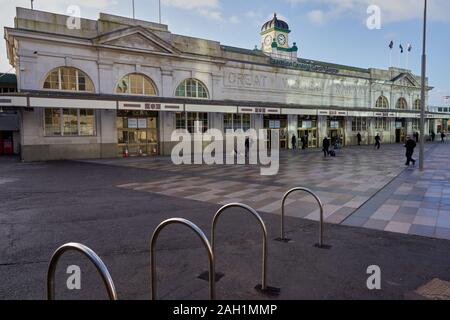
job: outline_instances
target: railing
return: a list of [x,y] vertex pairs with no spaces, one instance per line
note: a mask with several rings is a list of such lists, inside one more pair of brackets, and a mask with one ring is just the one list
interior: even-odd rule
[[324,227],[324,208],[322,202],[318,196],[314,192],[309,189],[301,187],[297,187],[290,190],[283,196],[282,202],[281,225],[281,238],[276,239],[283,242],[288,242],[291,240],[286,238],[285,229],[285,204],[287,199],[292,193],[297,192],[305,192],[313,196],[317,202],[320,208],[320,214],[319,237],[319,242],[317,246],[320,248],[324,248],[325,247],[323,239]]
[[110,300],[118,300],[116,290],[111,276],[106,266],[100,258],[94,251],[87,247],[81,244],[77,243],[68,243],[58,248],[52,256],[49,266],[47,276],[47,296],[48,300],[54,300],[55,296],[55,273],[57,265],[59,260],[63,254],[69,251],[75,251],[80,253],[87,257],[95,266],[98,272],[99,272],[106,287]]
[[220,208],[214,217],[212,225],[212,233],[211,237],[212,241],[212,250],[215,257],[215,243],[216,245],[215,236],[215,232],[217,224],[219,218],[223,213],[229,209],[234,208],[241,208],[245,210],[251,214],[256,218],[260,225],[263,232],[263,249],[262,254],[263,258],[262,265],[262,277],[261,290],[264,291],[268,290],[267,283],[267,262],[268,258],[267,241],[267,229],[262,219],[258,213],[252,208],[244,204],[237,203],[233,203],[224,206]]
[[151,288],[152,300],[157,300],[157,285],[156,262],[156,257],[155,255],[157,240],[162,230],[168,226],[174,224],[180,224],[185,226],[189,228],[196,233],[204,245],[208,255],[209,263],[209,290],[210,300],[215,300],[215,267],[214,254],[210,244],[206,236],[201,229],[190,221],[184,219],[178,218],[174,218],[165,221],[160,224],[156,229],[153,234],[150,245],[151,251]]

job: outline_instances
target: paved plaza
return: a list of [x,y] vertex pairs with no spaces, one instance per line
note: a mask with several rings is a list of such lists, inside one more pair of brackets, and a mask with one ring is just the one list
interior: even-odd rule
[[[66,242],[80,242],[94,249],[108,266],[117,288],[120,299],[150,299],[149,239],[156,226],[165,219],[179,217],[193,221],[210,237],[212,217],[222,204],[242,201],[258,210],[267,226],[269,239],[268,284],[281,289],[280,297],[265,297],[253,289],[261,280],[261,231],[250,216],[233,209],[219,221],[217,239],[217,271],[225,275],[217,284],[218,299],[405,299],[448,298],[450,257],[449,214],[449,167],[450,145],[427,145],[427,170],[421,174],[417,168],[404,167],[404,149],[399,145],[385,145],[379,152],[370,147],[347,148],[339,152],[337,157],[324,159],[320,152],[315,150],[282,153],[280,174],[273,177],[261,177],[257,166],[173,166],[168,158],[136,158],[70,162],[21,163],[13,158],[0,158],[0,280],[0,299],[45,299],[45,280],[49,260],[54,250]],[[207,267],[204,248],[188,230],[173,226],[162,234],[158,246],[158,265],[159,299],[205,299],[209,296],[207,283],[197,278]],[[57,271],[57,299],[106,299],[103,286],[94,268],[78,255],[69,253],[62,259]],[[292,242],[288,244],[274,241],[280,234],[280,198],[290,187],[305,186],[317,192],[325,204],[325,243],[332,247],[328,251],[314,247],[318,240],[318,207],[312,198],[303,194],[292,194],[287,203],[286,232]],[[66,274],[64,266],[78,264],[83,270],[83,288],[78,293],[65,289]],[[378,264],[382,271],[382,290],[367,290],[367,267]]]
[[[404,150],[398,145],[386,145],[379,151],[369,147],[351,148],[340,151],[337,158],[322,158],[318,152],[308,151],[287,152],[282,154],[279,174],[273,177],[260,175],[259,168],[254,166],[213,166],[189,165],[175,166],[167,159],[156,160],[138,159],[105,161],[111,164],[170,173],[169,177],[161,181],[140,182],[120,185],[118,187],[199,201],[221,204],[235,202],[247,204],[261,212],[281,214],[281,198],[291,187],[306,187],[316,192],[324,204],[324,215],[326,223],[341,224],[394,232],[446,239],[450,239],[450,182],[448,170],[450,162],[450,148],[445,145],[427,145],[427,171],[422,173],[416,168],[404,168]],[[286,202],[286,216],[318,221],[320,211],[314,198],[306,194],[293,194]]]

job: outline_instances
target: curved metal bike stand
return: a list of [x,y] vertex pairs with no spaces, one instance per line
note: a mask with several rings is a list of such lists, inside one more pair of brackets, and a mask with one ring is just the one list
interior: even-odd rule
[[260,215],[251,207],[244,204],[236,203],[232,203],[227,205],[226,205],[219,209],[214,217],[212,224],[212,237],[211,235],[212,242],[212,246],[213,254],[215,254],[215,232],[218,219],[226,210],[233,208],[241,208],[252,214],[258,221],[260,225],[263,232],[263,248],[262,277],[262,281],[261,285],[256,286],[255,289],[263,293],[273,295],[278,295],[280,291],[278,288],[267,287],[267,258],[268,254],[267,245],[267,229],[265,224]]
[[213,251],[209,242],[206,236],[201,229],[190,221],[185,219],[177,218],[172,218],[174,219],[169,219],[161,223],[155,230],[152,236],[150,245],[151,249],[151,273],[152,295],[152,300],[157,300],[157,287],[156,264],[156,258],[155,253],[157,240],[161,231],[169,225],[174,224],[180,224],[186,226],[195,232],[202,242],[207,250],[209,262],[209,283],[210,285],[209,290],[210,300],[215,300],[215,271],[214,256]]
[[55,251],[51,259],[48,270],[47,277],[47,296],[48,300],[54,300],[55,296],[55,273],[57,265],[59,260],[63,254],[69,251],[75,251],[80,253],[87,257],[95,266],[98,272],[99,272],[106,287],[110,300],[118,300],[116,290],[111,276],[106,266],[100,258],[94,251],[87,247],[81,244],[77,243],[69,243],[62,246]]
[[290,242],[290,239],[287,239],[285,235],[285,225],[284,221],[285,211],[285,203],[290,194],[300,191],[305,192],[313,196],[317,202],[320,208],[319,242],[316,246],[319,248],[327,249],[331,247],[324,245],[323,237],[324,215],[324,208],[322,203],[320,199],[314,192],[309,189],[302,187],[298,187],[290,190],[285,194],[282,200],[282,204],[281,225],[281,238],[275,240],[285,242]]

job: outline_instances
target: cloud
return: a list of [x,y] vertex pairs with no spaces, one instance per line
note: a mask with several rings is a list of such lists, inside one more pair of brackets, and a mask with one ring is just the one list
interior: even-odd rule
[[219,0],[191,0],[187,1],[185,0],[162,0],[162,5],[169,7],[173,7],[178,9],[187,10],[194,12],[201,16],[205,17],[212,20],[220,21],[224,21],[222,11],[222,7]]
[[[315,22],[323,17],[323,21],[351,16],[349,15],[360,17],[367,16],[366,11],[368,6],[372,5],[376,5],[380,7],[382,16],[383,23],[387,23],[404,21],[416,19],[421,19],[423,15],[423,1],[415,0],[284,0],[293,5],[317,6],[317,9],[311,11],[307,14],[311,21]],[[434,0],[429,2],[429,19],[439,21],[450,21],[450,1],[446,0]]]
[[308,16],[309,20],[316,24],[323,24],[325,21],[325,13],[321,10],[313,10],[308,13]]
[[229,18],[230,23],[235,24],[239,24],[241,22],[239,17],[235,15],[234,15],[230,17],[230,20]]

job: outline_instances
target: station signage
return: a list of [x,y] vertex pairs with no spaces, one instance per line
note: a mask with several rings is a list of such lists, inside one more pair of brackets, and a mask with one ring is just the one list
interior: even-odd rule
[[239,113],[248,114],[281,114],[281,109],[274,108],[256,107],[239,107],[238,110]]
[[348,115],[348,113],[347,111],[331,110],[319,110],[318,113],[318,115],[336,116],[344,117]]
[[173,111],[175,112],[184,111],[184,106],[181,104],[158,103],[154,103],[132,102],[124,102],[120,101],[119,104],[119,110],[129,110],[152,111]]
[[374,117],[381,118],[396,118],[397,116],[397,114],[396,113],[388,112],[374,112]]
[[334,68],[324,65],[320,65],[311,61],[303,61],[297,60],[295,61],[287,60],[270,58],[270,63],[273,65],[291,68],[301,70],[307,71],[324,73],[331,74],[338,74],[340,73],[339,69]]

